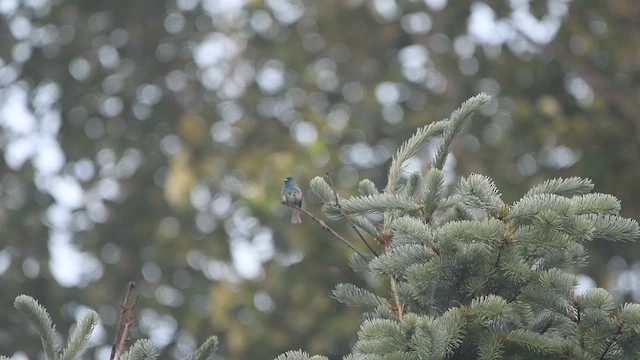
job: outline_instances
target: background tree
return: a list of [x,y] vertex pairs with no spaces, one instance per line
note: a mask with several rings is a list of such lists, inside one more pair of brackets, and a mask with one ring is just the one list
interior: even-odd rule
[[[381,185],[386,181],[383,169],[400,142],[418,127],[446,117],[463,100],[484,90],[495,98],[462,139],[445,167],[448,181],[473,171],[492,176],[508,203],[545,178],[576,175],[592,178],[596,191],[620,197],[624,216],[638,219],[638,123],[638,6],[629,2],[538,2],[530,4],[367,1],[272,1],[260,2],[195,0],[118,2],[69,0],[64,2],[6,1],[0,4],[0,118],[2,147],[0,285],[0,354],[33,347],[10,304],[20,292],[35,297],[51,312],[54,322],[67,329],[88,305],[99,313],[104,331],[91,341],[92,354],[105,352],[117,318],[117,304],[129,279],[137,282],[141,297],[138,331],[164,349],[163,356],[178,357],[194,349],[210,334],[220,335],[221,353],[238,359],[274,356],[295,347],[330,356],[347,353],[360,315],[331,301],[327,296],[337,282],[364,284],[372,280],[355,276],[344,261],[349,251],[303,220],[303,226],[291,227],[277,197],[283,176],[294,175],[302,185],[328,169],[339,188],[356,190],[356,180],[364,176]],[[637,247],[591,245],[591,267],[584,269],[601,286],[613,289],[617,300],[638,296],[620,275],[636,274]],[[406,164],[408,171],[428,166],[430,147],[426,146]],[[304,204],[319,206],[318,200],[309,194]]]

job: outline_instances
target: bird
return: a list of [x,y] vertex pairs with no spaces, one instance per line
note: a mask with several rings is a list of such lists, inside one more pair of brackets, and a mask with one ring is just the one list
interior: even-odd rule
[[[284,204],[290,205],[294,205],[298,207],[302,207],[302,192],[300,188],[292,176],[288,176],[284,179],[284,183],[281,192],[281,199]],[[297,224],[301,223],[300,214],[300,210],[293,208],[291,216],[291,224]]]

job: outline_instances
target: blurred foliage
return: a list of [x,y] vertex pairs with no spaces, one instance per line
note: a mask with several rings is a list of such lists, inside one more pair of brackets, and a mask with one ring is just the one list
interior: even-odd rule
[[[335,358],[350,349],[360,314],[329,299],[330,291],[337,282],[360,283],[374,281],[355,274],[347,265],[348,251],[304,218],[302,226],[289,226],[287,209],[278,203],[283,176],[294,175],[301,185],[330,170],[339,189],[354,192],[359,175],[381,183],[395,147],[420,126],[445,117],[463,100],[484,90],[495,98],[460,140],[447,164],[448,178],[476,171],[493,177],[509,202],[543,179],[576,175],[593,179],[597,190],[621,198],[624,217],[640,218],[639,77],[640,5],[627,1],[448,2],[441,0],[409,1],[380,0],[314,1],[291,0],[45,1],[10,0],[0,2],[0,144],[2,151],[0,190],[0,288],[0,353],[10,355],[19,350],[35,359],[34,335],[26,332],[9,304],[20,292],[32,296],[52,312],[53,321],[66,330],[88,306],[98,311],[102,329],[90,342],[90,354],[106,358],[126,283],[136,281],[140,295],[138,335],[150,337],[163,351],[162,358],[176,358],[189,352],[210,335],[220,335],[221,353],[230,359],[269,358],[298,347]],[[591,266],[582,270],[621,299],[640,294],[625,292],[630,285],[619,279],[638,277],[640,250],[632,244],[591,244]],[[406,165],[409,171],[425,167],[429,146]],[[304,205],[317,213],[318,200],[307,195]],[[336,225],[342,234],[354,235],[348,228]]]

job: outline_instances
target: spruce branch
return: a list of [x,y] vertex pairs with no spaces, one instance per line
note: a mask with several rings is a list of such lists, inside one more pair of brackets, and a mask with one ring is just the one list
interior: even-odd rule
[[[513,240],[520,245],[527,245],[532,247],[532,249],[546,250],[551,248],[560,249],[565,248],[573,241],[570,236],[562,232],[543,228],[544,225],[538,224],[540,227],[526,225],[518,227],[513,234]],[[539,253],[533,252],[528,255],[533,255],[532,259],[537,257]]]
[[593,288],[595,289],[590,289],[578,298],[577,304],[582,312],[599,311],[608,314],[612,312],[615,306],[613,296],[609,292],[604,289],[600,288]]
[[212,358],[217,350],[218,344],[218,340],[216,336],[211,336],[197,349],[183,360],[204,360]]
[[332,203],[334,199],[334,193],[330,185],[322,177],[316,176],[310,182],[310,189],[321,199],[323,203],[328,204]]
[[446,353],[446,345],[445,338],[446,334],[438,323],[432,319],[426,319],[419,322],[416,327],[416,331],[411,342],[415,344],[416,352],[421,359],[441,359],[445,357]]
[[459,243],[472,243],[476,242],[480,243],[496,245],[503,241],[507,228],[504,222],[492,218],[481,220],[474,220],[452,221],[442,226],[436,230],[434,237],[440,239],[440,246],[451,246],[455,247]]
[[441,317],[436,318],[429,316],[418,316],[416,320],[415,331],[411,338],[411,344],[415,351],[418,359],[443,359],[452,355],[454,351],[461,343],[461,337],[463,333],[464,320],[460,311],[456,308],[453,308]]
[[446,129],[448,125],[446,120],[441,120],[420,128],[406,141],[402,144],[392,159],[388,175],[387,185],[385,189],[385,193],[393,193],[400,178],[402,171],[402,167],[405,161],[415,154],[420,148],[424,144],[430,139],[442,133]]
[[334,185],[331,177],[329,171],[324,174],[328,181],[334,197],[334,201],[333,205],[338,208],[342,216],[349,224],[356,233],[360,239],[374,256],[378,256],[377,252],[370,245],[360,231],[358,227],[352,220],[349,215],[345,212],[340,203],[339,196],[337,191]]
[[411,244],[423,244],[430,247],[433,243],[434,237],[432,230],[433,229],[416,217],[408,216],[404,216],[394,220],[391,225],[391,229],[394,234],[394,245]]
[[514,221],[529,220],[534,216],[545,210],[552,210],[552,211],[563,215],[568,214],[571,208],[571,201],[567,198],[553,194],[535,194],[533,195],[525,196],[513,205],[509,213],[509,219]]
[[528,353],[548,354],[555,353],[558,348],[560,347],[561,343],[560,341],[555,341],[551,338],[527,329],[516,329],[509,332],[504,338],[505,343],[516,344],[526,349]]
[[546,324],[544,325],[540,331],[539,330],[540,335],[544,335],[552,326],[554,323],[555,322],[551,319],[552,320],[548,320]]
[[543,287],[552,290],[558,295],[567,299],[571,299],[573,296],[573,289],[579,284],[576,275],[565,272],[557,268],[550,269],[539,272],[538,283]]
[[328,360],[326,357],[317,355],[310,357],[309,354],[300,350],[297,350],[293,351],[289,351],[277,357],[275,360]]
[[349,267],[355,272],[362,273],[367,273],[369,270],[369,263],[371,259],[371,257],[363,257],[356,254],[352,254],[349,258],[348,263]]
[[[312,179],[310,183],[310,188],[321,198],[325,212],[329,212],[333,214],[337,213],[347,221],[357,234],[361,240],[366,246],[372,254],[377,255],[375,251],[366,240],[358,228],[363,227],[366,231],[375,235],[375,227],[365,218],[355,215],[353,219],[345,212],[341,205],[339,195],[328,172],[326,172],[325,177],[328,181],[321,177],[317,176]],[[313,220],[322,226],[318,218]],[[284,204],[288,206],[290,204]]]
[[430,221],[432,215],[440,205],[445,197],[446,193],[445,180],[444,173],[440,170],[432,167],[423,178],[423,191],[424,193],[422,197],[423,211],[423,218],[426,224]]
[[[372,234],[384,248],[384,253],[369,258],[353,255],[350,263],[353,268],[389,278],[392,293],[386,299],[353,285],[339,284],[334,291],[333,296],[344,304],[374,307],[373,311],[366,313],[352,357],[358,356],[375,359],[496,359],[516,357],[531,359],[545,356],[577,359],[634,358],[640,349],[640,304],[624,305],[616,314],[612,295],[601,289],[590,290],[581,296],[574,296],[578,277],[566,271],[567,267],[585,264],[586,252],[582,242],[599,239],[622,241],[640,238],[640,227],[637,222],[620,216],[620,202],[613,196],[589,192],[594,188],[591,180],[578,178],[548,180],[534,187],[511,206],[504,203],[492,179],[475,173],[464,178],[449,197],[441,169],[454,139],[468,120],[468,115],[489,98],[482,94],[464,103],[448,120],[422,127],[402,145],[392,160],[387,187],[380,193],[370,180],[361,180],[358,186],[359,195],[345,200],[340,199],[330,177],[317,180],[313,186],[325,202],[323,209],[331,216],[344,218],[354,227]],[[402,188],[398,185],[403,165],[426,141],[435,136],[440,136],[433,165],[427,173],[411,173]],[[383,215],[381,225],[371,223],[365,215],[374,212]]]
[[157,349],[149,339],[139,339],[131,346],[129,350],[121,354],[117,359],[122,360],[156,360],[159,354]]
[[566,197],[570,197],[578,195],[583,195],[588,193],[592,190],[594,186],[590,179],[585,179],[577,177],[564,178],[556,178],[544,181],[544,182],[535,186],[528,191],[523,197],[528,197],[541,194],[553,194]]
[[460,307],[455,307],[448,310],[437,319],[447,333],[445,341],[447,345],[446,353],[449,357],[455,350],[455,349],[460,347],[465,331],[466,320]]
[[608,355],[612,348],[615,343],[616,343],[623,333],[624,326],[622,323],[618,323],[620,324],[617,324],[615,333],[612,335],[610,339],[608,339],[606,344],[599,359],[599,360],[603,360],[608,359]]
[[436,149],[433,164],[434,168],[442,170],[447,156],[450,152],[453,141],[463,128],[468,121],[469,116],[483,105],[487,104],[491,99],[491,97],[485,93],[481,93],[465,101],[461,106],[453,112],[446,123],[446,127],[443,132]]
[[637,221],[619,216],[613,215],[585,214],[580,217],[589,220],[594,227],[593,234],[593,239],[600,239],[612,241],[632,241],[638,239],[640,236],[640,227]]
[[[508,279],[514,284],[519,284],[523,286],[530,277],[532,272],[531,265],[516,252],[510,252],[509,254],[502,256],[502,259],[499,263],[499,270],[503,272],[504,276]],[[510,299],[509,302],[510,302],[516,299]]]
[[613,196],[606,194],[595,193],[593,194],[589,194],[573,197],[571,200],[571,212],[575,214],[580,214],[595,213],[605,215],[618,215],[621,209],[621,205],[619,200]]
[[362,195],[371,195],[378,194],[379,192],[375,185],[371,180],[367,179],[364,179],[359,182],[358,187],[358,192]]
[[499,296],[493,294],[479,297],[472,300],[469,307],[474,318],[473,321],[483,325],[490,323],[495,327],[499,326],[499,323],[507,321],[507,318],[514,314],[512,303],[508,303],[506,300]]
[[428,253],[424,245],[414,244],[404,244],[391,247],[383,254],[372,259],[369,265],[370,270],[385,276],[395,276],[400,275],[411,265],[423,262],[428,259]]
[[481,338],[480,339],[478,345],[478,360],[498,360],[503,358],[504,352],[503,346],[504,348],[503,338],[501,334],[495,333],[491,333]]
[[354,285],[342,283],[336,286],[332,293],[334,298],[345,305],[361,307],[390,307],[389,302],[385,299],[374,294],[366,290],[359,288]]
[[403,190],[404,195],[408,198],[412,198],[416,200],[416,202],[421,202],[421,196],[424,194],[419,193],[422,183],[422,174],[419,172],[414,172],[409,175]]
[[14,307],[24,313],[31,321],[35,325],[40,336],[43,348],[48,359],[57,359],[58,351],[55,342],[55,328],[49,315],[45,308],[41,305],[32,297],[25,295],[18,295],[14,301]]
[[501,241],[503,242],[500,242],[497,248],[496,260],[495,261],[494,266],[493,264],[494,269],[499,270],[501,269],[502,263],[501,263],[503,252],[506,246],[508,245],[506,241]]
[[621,306],[619,313],[620,322],[621,321],[625,324],[625,328],[629,329],[631,331],[635,332],[635,334],[640,334],[640,304],[634,303],[626,303]]
[[342,202],[342,207],[346,212],[360,214],[374,212],[383,212],[393,210],[398,210],[409,211],[418,209],[418,205],[410,199],[402,195],[394,193],[380,193],[380,194],[361,196],[357,196],[347,199]]
[[360,256],[363,257],[365,256],[350,242],[343,237],[332,228],[328,225],[322,220],[309,211],[297,205],[285,202],[280,202],[284,205],[290,208],[298,210],[305,214],[315,222],[322,228],[326,230],[344,244],[351,249]]
[[365,231],[369,234],[374,237],[378,236],[378,230],[374,224],[365,216],[363,215],[353,215],[349,216],[350,220],[359,228]]
[[571,237],[574,241],[579,242],[591,241],[593,238],[593,234],[595,227],[589,219],[576,215],[574,215],[564,220],[564,232]]
[[458,190],[458,194],[462,197],[462,202],[469,207],[481,209],[493,216],[497,217],[499,208],[503,202],[500,197],[501,196],[493,181],[488,177],[476,174],[471,174],[471,175],[461,180]]
[[71,360],[77,357],[79,353],[85,346],[97,324],[99,318],[97,313],[92,310],[87,310],[82,316],[78,322],[74,331],[68,341],[67,345],[60,358],[62,360]]
[[403,320],[404,312],[404,307],[405,305],[400,298],[399,292],[398,289],[398,278],[395,274],[390,277],[390,281],[391,289],[394,299],[396,305],[394,310],[397,315],[400,322],[404,321]]
[[400,336],[401,332],[400,324],[395,321],[387,319],[370,319],[364,321],[361,326],[359,333],[359,339],[355,346],[356,349],[363,354],[379,355],[392,354],[401,351],[405,348],[404,339]]

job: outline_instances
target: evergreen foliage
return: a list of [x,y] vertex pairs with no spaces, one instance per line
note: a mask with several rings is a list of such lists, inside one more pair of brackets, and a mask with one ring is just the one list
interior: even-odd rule
[[[56,336],[56,330],[46,309],[30,296],[20,295],[14,300],[14,307],[23,312],[36,327],[40,336],[47,360],[69,360],[78,358],[83,351],[99,319],[98,314],[92,310],[87,310],[81,317],[71,335],[65,348],[60,353],[59,348],[55,342]],[[158,358],[158,351],[149,339],[135,341],[128,351],[124,352],[118,360],[154,360]],[[212,358],[217,349],[217,338],[212,336],[205,341],[199,348],[187,356],[183,360],[203,360]],[[8,357],[0,356],[0,360],[9,359]]]
[[[590,193],[594,186],[590,180],[577,178],[548,180],[534,187],[513,204],[505,204],[492,179],[478,174],[467,175],[449,194],[442,169],[453,141],[472,113],[490,100],[486,94],[480,94],[464,103],[450,118],[421,128],[401,147],[393,158],[384,190],[380,192],[372,181],[365,179],[358,184],[359,195],[343,200],[330,183],[318,176],[309,185],[322,201],[325,214],[332,218],[342,217],[377,240],[384,249],[369,256],[354,255],[350,262],[352,268],[390,282],[391,293],[389,299],[351,284],[338,284],[332,295],[343,304],[367,308],[352,353],[343,359],[435,359],[640,359],[640,305],[629,303],[617,306],[607,290],[596,288],[576,296],[577,277],[565,269],[586,264],[587,255],[582,243],[595,240],[628,241],[640,238],[640,228],[637,221],[620,217],[620,203],[614,196]],[[98,315],[91,309],[81,316],[64,349],[56,343],[56,330],[47,311],[31,297],[20,294],[13,304],[32,321],[39,333],[47,359],[74,359],[81,353],[98,321]],[[424,143],[439,136],[432,165],[424,174],[415,172],[403,179],[402,166]],[[158,351],[149,340],[138,340],[119,359],[158,359]],[[217,338],[211,337],[185,360],[211,359],[217,349]],[[281,354],[276,360],[324,360],[324,356],[311,356],[300,350]]]
[[14,307],[24,313],[35,326],[41,338],[43,348],[48,359],[57,359],[58,352],[55,340],[55,328],[49,315],[45,308],[40,305],[35,299],[25,295],[19,295],[14,302]]
[[[421,128],[401,146],[391,162],[386,189],[380,193],[371,180],[361,180],[358,187],[360,195],[337,201],[338,195],[324,179],[316,178],[311,181],[311,188],[324,202],[323,210],[329,216],[359,220],[355,223],[374,236],[384,248],[384,252],[368,257],[355,256],[351,262],[352,268],[391,282],[391,297],[387,299],[350,284],[338,284],[332,295],[343,304],[367,308],[352,354],[344,359],[540,359],[640,359],[640,304],[615,305],[612,296],[604,289],[592,289],[579,296],[574,293],[578,278],[565,269],[586,264],[585,242],[597,240],[620,241],[636,240],[640,235],[638,222],[620,217],[620,203],[614,196],[591,193],[593,185],[589,179],[574,178],[549,180],[532,188],[519,200],[509,205],[502,201],[500,193],[490,177],[474,174],[462,179],[450,195],[446,189],[442,168],[454,138],[461,130],[470,114],[489,101],[489,96],[482,94],[467,101],[447,119]],[[423,174],[412,173],[402,182],[402,165],[428,140],[440,136],[431,168]],[[279,359],[310,359],[303,352],[283,354]]]
[[310,357],[307,353],[306,353],[299,350],[295,351],[290,351],[277,357],[276,360],[327,360],[327,358],[323,356],[314,356]]
[[92,310],[87,310],[81,317],[68,341],[67,347],[63,350],[60,360],[71,360],[75,358],[77,354],[81,352],[87,343],[98,321],[98,314]]
[[140,339],[135,342],[130,348],[129,350],[122,354],[122,360],[132,360],[136,359],[141,360],[150,360],[157,359],[158,355],[157,350],[149,339]]

